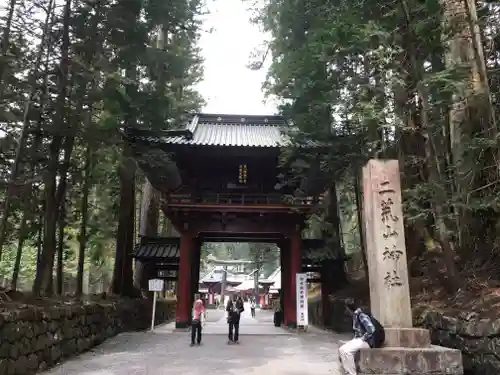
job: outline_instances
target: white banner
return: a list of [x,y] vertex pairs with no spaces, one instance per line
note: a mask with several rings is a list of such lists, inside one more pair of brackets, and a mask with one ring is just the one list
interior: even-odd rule
[[308,294],[307,277],[307,273],[296,273],[296,299],[297,305],[296,309],[297,317],[296,316],[297,322],[297,326],[308,326]]

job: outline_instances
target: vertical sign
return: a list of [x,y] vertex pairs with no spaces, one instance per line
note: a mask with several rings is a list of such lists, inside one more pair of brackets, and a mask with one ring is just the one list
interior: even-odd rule
[[296,311],[297,315],[296,320],[297,318],[297,326],[304,326],[304,327],[308,326],[308,302],[307,277],[307,273],[296,273],[296,291],[297,295],[296,299],[297,303]]
[[159,292],[163,291],[164,284],[164,280],[162,279],[150,279],[148,284],[149,287],[149,291],[153,292],[153,299],[152,314],[151,327],[151,331],[154,331],[155,322],[156,306],[157,296],[157,292]]

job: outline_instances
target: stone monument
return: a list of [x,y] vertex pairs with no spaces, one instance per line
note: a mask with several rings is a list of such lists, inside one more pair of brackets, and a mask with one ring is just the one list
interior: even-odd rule
[[358,363],[358,375],[378,374],[399,375],[463,375],[462,355],[458,350],[431,345],[429,330],[413,327],[406,252],[398,160],[370,160],[363,169],[363,212],[369,279],[371,312],[385,328],[386,340],[383,348],[360,351]]

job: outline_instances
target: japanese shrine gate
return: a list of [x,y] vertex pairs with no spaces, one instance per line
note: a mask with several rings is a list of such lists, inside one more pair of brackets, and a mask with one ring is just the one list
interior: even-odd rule
[[[323,203],[324,194],[316,193],[301,197],[293,195],[298,186],[279,186],[277,175],[287,172],[279,166],[280,149],[286,146],[286,136],[281,131],[289,125],[281,116],[250,116],[194,114],[183,129],[169,132],[126,129],[124,134],[134,158],[147,177],[148,182],[143,189],[143,200],[141,218],[141,243],[135,248],[136,269],[140,271],[140,285],[145,289],[148,279],[157,277],[178,281],[176,324],[178,328],[188,327],[193,297],[197,291],[200,266],[200,247],[203,242],[264,242],[277,244],[280,249],[282,288],[280,292],[285,323],[289,327],[296,327],[296,272],[321,272],[321,278],[313,281],[322,283],[322,298],[328,298],[328,294],[344,279],[343,253],[338,222],[336,238],[329,240],[330,255],[318,261],[312,253],[326,246],[323,240],[303,240],[301,234],[307,217]],[[157,237],[159,207],[172,223],[181,237]],[[329,198],[338,220],[335,189]],[[325,319],[329,314],[325,311]]]

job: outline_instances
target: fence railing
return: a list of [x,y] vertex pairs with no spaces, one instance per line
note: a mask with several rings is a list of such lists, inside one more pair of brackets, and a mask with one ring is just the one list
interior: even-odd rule
[[316,205],[322,203],[324,197],[322,195],[317,197],[294,197],[286,195],[276,194],[258,194],[218,193],[197,195],[186,193],[179,193],[177,194],[172,194],[167,197],[167,202],[170,204],[211,204],[234,205],[280,205],[285,204],[297,206],[307,206]]

